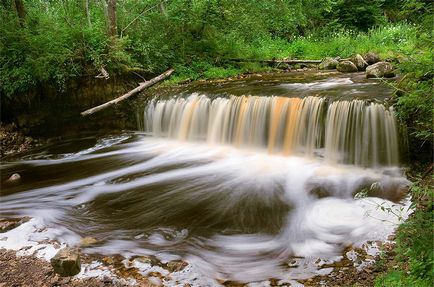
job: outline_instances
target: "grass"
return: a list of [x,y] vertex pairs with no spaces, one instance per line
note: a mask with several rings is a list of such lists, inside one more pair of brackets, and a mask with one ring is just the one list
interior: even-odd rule
[[[232,52],[226,58],[279,59],[283,58],[304,59],[322,59],[326,57],[337,57],[346,58],[356,54],[363,54],[369,52],[375,52],[383,59],[399,61],[406,59],[406,55],[413,53],[416,47],[417,26],[402,23],[378,27],[365,33],[361,32],[343,31],[320,35],[312,34],[307,37],[298,37],[291,40],[275,39],[265,37],[259,38],[253,43],[240,43],[230,37],[219,44],[222,51],[228,50],[230,45]],[[175,74],[168,83],[172,84],[188,80],[210,79],[230,77],[241,73],[266,71],[272,68],[253,63],[232,63],[225,61],[225,57],[214,60],[205,60],[194,62],[188,65],[177,65]]]
[[405,24],[397,24],[378,27],[373,29],[366,33],[357,33],[350,31],[344,31],[332,33],[326,36],[317,36],[313,33],[310,37],[299,38],[289,44],[288,51],[289,56],[296,58],[297,57],[320,59],[329,56],[333,57],[338,56],[344,58],[349,57],[357,53],[362,54],[372,51],[377,53],[384,59],[398,57],[402,54],[414,51],[416,40],[416,26]]

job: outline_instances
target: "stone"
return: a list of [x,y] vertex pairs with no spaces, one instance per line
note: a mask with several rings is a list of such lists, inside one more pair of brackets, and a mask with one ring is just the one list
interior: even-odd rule
[[3,233],[13,229],[30,220],[30,217],[23,217],[21,218],[0,218],[0,233]]
[[51,277],[50,283],[53,285],[55,285],[58,281],[59,280],[58,275],[55,275],[52,279]]
[[66,247],[58,251],[56,255],[50,260],[51,265],[56,273],[63,277],[69,276],[73,276],[79,273],[81,269],[80,259],[80,255],[78,249]]
[[20,181],[21,180],[21,176],[17,173],[15,173],[11,175],[7,180],[8,183],[16,183]]
[[339,72],[349,72],[349,73],[353,72],[357,72],[358,70],[356,66],[352,62],[348,60],[344,60],[344,61],[339,62],[336,68]]
[[94,245],[99,242],[98,240],[92,237],[85,237],[81,239],[81,246],[84,247],[88,247]]
[[338,64],[339,63],[337,59],[329,57],[327,57],[323,59],[319,66],[319,69],[322,70],[327,70],[336,69],[336,67]]
[[113,258],[111,257],[105,257],[103,258],[102,259],[103,263],[107,264],[108,265],[113,265],[115,262]]
[[177,272],[182,270],[189,264],[184,261],[180,260],[173,260],[167,263],[167,268],[165,268],[171,272]]
[[145,264],[150,264],[148,265],[154,266],[159,265],[159,263],[158,259],[153,256],[140,256],[134,259],[138,261],[139,262]]
[[369,52],[365,54],[364,53],[363,58],[368,64],[369,65],[376,64],[374,63],[380,62],[380,58],[377,54],[372,52]]
[[160,278],[156,277],[155,277],[151,276],[153,277],[148,277],[148,281],[153,285],[151,286],[163,286],[163,284]]
[[393,71],[393,67],[390,63],[386,62],[379,62],[374,64],[367,67],[366,70],[366,77],[369,78],[381,78],[385,77],[386,78],[393,77],[396,75]]
[[320,186],[318,186],[309,191],[310,194],[318,198],[323,198],[331,196],[330,192],[325,189],[324,187]]
[[365,71],[368,64],[363,58],[360,54],[356,54],[351,60],[355,65],[357,67],[358,71]]

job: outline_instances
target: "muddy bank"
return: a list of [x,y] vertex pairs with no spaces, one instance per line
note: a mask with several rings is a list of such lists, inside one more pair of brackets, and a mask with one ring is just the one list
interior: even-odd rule
[[10,98],[1,97],[1,123],[13,123],[24,135],[32,137],[49,137],[71,135],[77,135],[84,131],[96,132],[130,129],[136,128],[135,115],[130,101],[126,101],[90,117],[84,118],[80,116],[80,112],[115,98],[137,86],[137,83],[144,80],[134,76],[119,77],[113,76],[109,80],[97,79],[90,77],[70,81],[64,91],[59,91],[56,87],[49,85],[39,86],[22,95],[17,95]]

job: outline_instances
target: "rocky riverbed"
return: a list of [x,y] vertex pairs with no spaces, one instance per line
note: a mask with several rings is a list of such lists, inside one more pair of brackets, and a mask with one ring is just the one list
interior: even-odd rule
[[[39,228],[38,223],[28,218],[18,219],[1,219],[2,225],[12,227],[9,231],[0,233],[0,240],[7,249],[0,249],[0,287],[11,286],[121,286],[247,286],[251,287],[256,286],[374,286],[375,278],[384,271],[394,255],[393,246],[394,235],[389,236],[387,241],[366,242],[360,248],[351,246],[347,247],[341,256],[329,262],[318,259],[316,263],[322,270],[326,270],[325,274],[301,280],[284,280],[271,278],[267,281],[246,283],[222,280],[204,281],[200,278],[193,278],[190,264],[181,260],[174,260],[167,262],[163,262],[152,256],[133,256],[126,258],[119,255],[107,256],[76,251],[81,257],[81,271],[77,275],[63,277],[56,273],[48,261],[57,251],[65,249],[65,245],[55,241],[47,239],[50,230],[45,228]],[[80,243],[82,248],[88,247],[98,242],[88,237]],[[37,229],[38,236],[25,239],[32,227]],[[289,268],[297,266],[299,258],[295,258],[288,261]],[[23,236],[21,241],[11,242],[9,237],[19,235]]]
[[0,150],[2,159],[6,157],[28,151],[42,144],[41,142],[23,134],[16,126],[15,124],[6,124],[0,122],[0,144],[1,148]]

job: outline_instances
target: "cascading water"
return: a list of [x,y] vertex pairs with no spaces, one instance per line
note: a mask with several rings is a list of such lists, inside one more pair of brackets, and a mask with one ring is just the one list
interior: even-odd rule
[[392,108],[386,109],[384,105],[366,102],[361,100],[328,102],[325,98],[316,97],[296,98],[247,96],[211,99],[207,96],[194,94],[187,98],[152,101],[144,111],[145,131],[157,137],[167,137],[180,140],[205,141],[210,144],[229,144],[237,147],[266,148],[270,154],[296,155],[300,154],[310,157],[321,154],[327,162],[353,164],[360,166],[396,166],[398,162],[398,137],[396,121]]
[[[157,98],[149,102],[144,111],[144,133],[127,133],[97,140],[85,139],[49,146],[16,162],[1,165],[2,185],[0,215],[28,215],[34,217],[29,226],[36,238],[43,228],[53,231],[49,237],[77,246],[82,237],[92,236],[99,242],[83,250],[88,253],[121,254],[125,256],[152,255],[163,261],[180,258],[192,264],[185,270],[168,276],[163,283],[172,287],[186,282],[193,286],[219,286],[217,279],[228,279],[248,282],[273,278],[292,279],[305,278],[326,272],[315,263],[319,257],[325,260],[339,256],[346,245],[359,245],[367,241],[384,240],[401,219],[395,215],[403,211],[402,206],[389,201],[402,199],[408,184],[399,167],[397,125],[391,108],[361,100],[333,100],[329,97],[226,96],[222,97],[193,94],[187,97]],[[292,85],[288,87],[317,89],[351,84],[350,80],[331,80],[325,82]],[[19,233],[5,233],[6,240],[0,240],[0,247],[16,248],[23,235]],[[7,177],[16,172],[21,173],[21,181],[17,184],[6,182]],[[368,191],[368,198],[354,199],[354,195],[361,190]],[[290,259],[297,261],[297,266],[288,266]],[[348,91],[359,88],[351,86]]]

